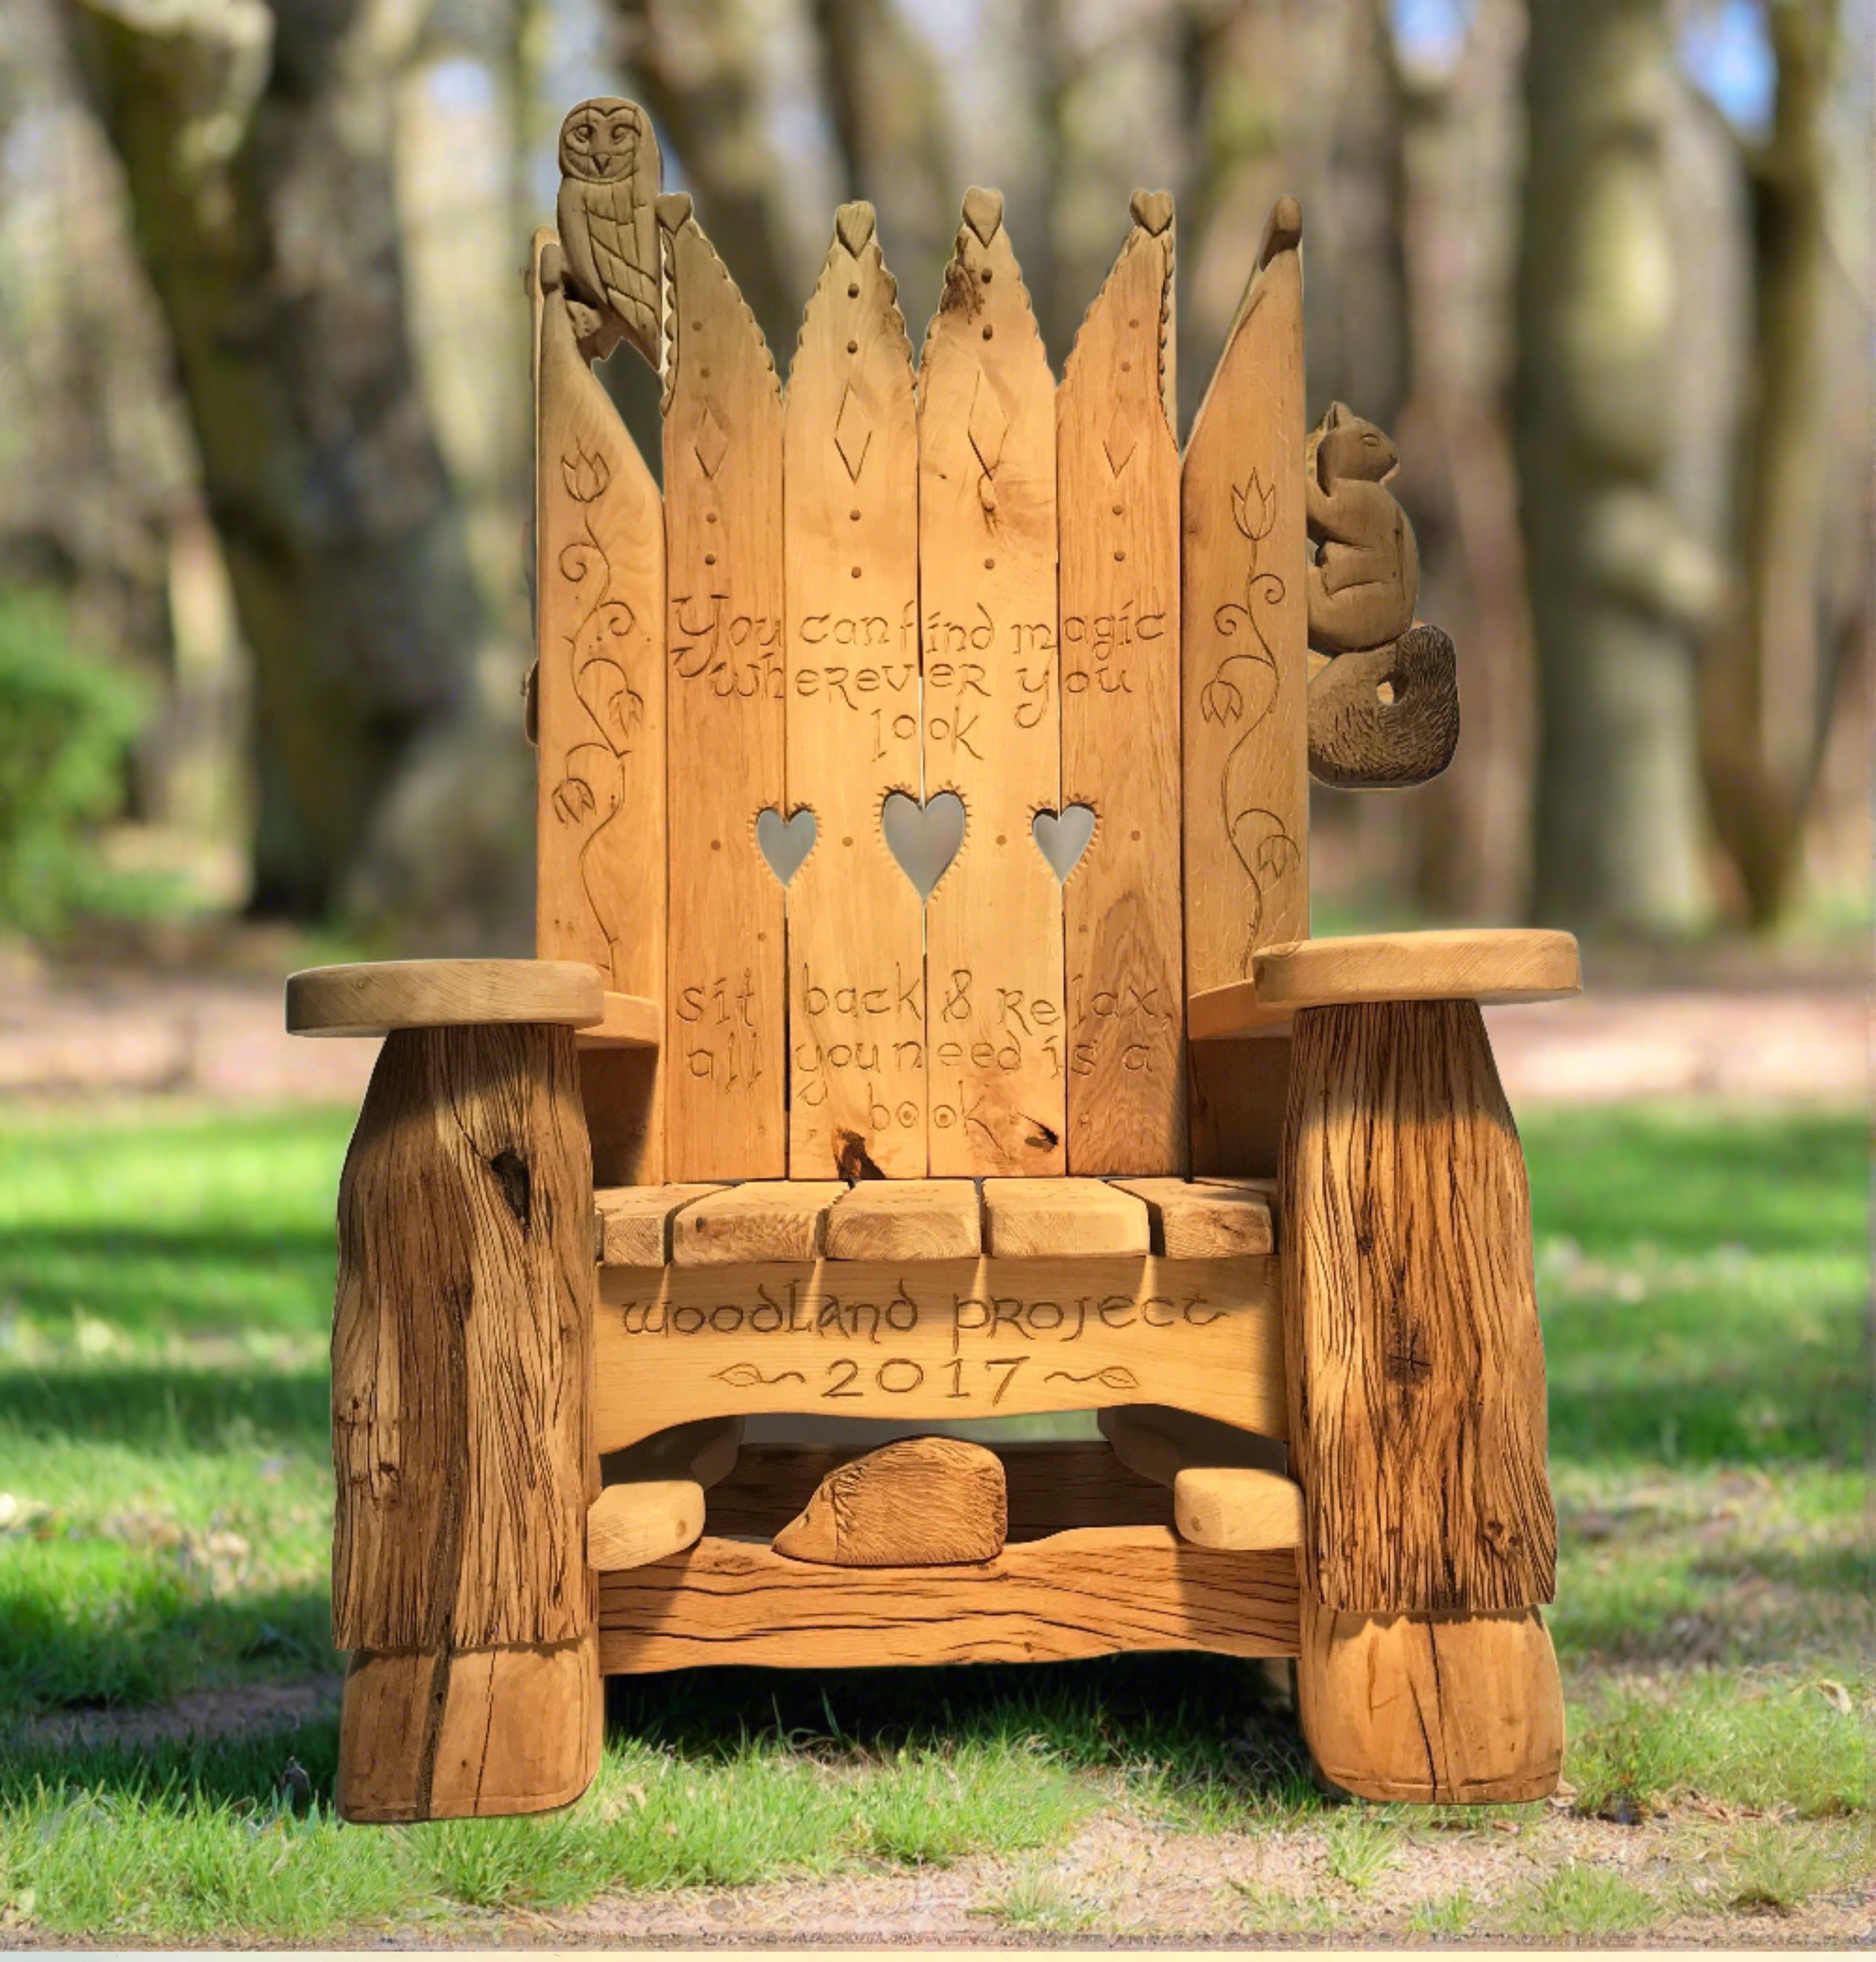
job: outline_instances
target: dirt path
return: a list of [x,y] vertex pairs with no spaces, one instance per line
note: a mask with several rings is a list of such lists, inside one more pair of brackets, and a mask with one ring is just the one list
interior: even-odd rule
[[[1868,1068],[1867,1002],[1861,988],[1839,984],[1746,989],[1601,990],[1574,1001],[1486,1011],[1504,1085],[1514,1104],[1591,1103],[1648,1096],[1861,1105]],[[355,1104],[362,1093],[377,1045],[365,1041],[299,1041],[283,1034],[279,986],[266,980],[123,971],[74,979],[26,973],[0,987],[0,1094],[43,1097],[155,1094],[233,1102]]]

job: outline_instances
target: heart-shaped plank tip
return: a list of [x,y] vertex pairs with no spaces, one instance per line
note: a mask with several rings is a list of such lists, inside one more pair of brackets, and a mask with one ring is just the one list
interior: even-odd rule
[[1070,804],[1058,813],[1045,810],[1036,812],[1032,822],[1032,834],[1038,848],[1059,880],[1065,883],[1088,847],[1096,829],[1096,814],[1093,807],[1085,804]]
[[875,235],[876,216],[874,206],[866,200],[855,200],[841,205],[836,213],[835,225],[837,237],[850,256],[857,257]]
[[1174,216],[1174,202],[1172,193],[1166,190],[1150,191],[1141,190],[1134,192],[1130,205],[1131,215],[1142,228],[1155,236],[1165,233]]
[[664,228],[672,232],[680,230],[692,214],[692,201],[689,194],[684,193],[665,193],[659,195],[656,201],[656,214]]
[[1003,223],[1003,200],[1001,191],[973,186],[965,193],[962,209],[966,222],[983,245],[989,245]]
[[962,846],[967,816],[962,800],[955,791],[939,791],[923,804],[905,792],[895,791],[888,794],[881,808],[882,832],[894,858],[923,900],[927,900]]
[[764,858],[778,880],[785,888],[812,851],[818,836],[818,821],[813,811],[803,807],[785,820],[778,810],[770,807],[758,812],[756,821],[757,842]]

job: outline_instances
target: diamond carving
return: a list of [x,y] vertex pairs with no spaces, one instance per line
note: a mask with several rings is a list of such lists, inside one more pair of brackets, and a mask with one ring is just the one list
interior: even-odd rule
[[1137,446],[1137,439],[1125,416],[1117,415],[1104,441],[1103,446],[1112,473],[1118,476],[1125,470]]
[[865,410],[850,382],[844,392],[834,429],[834,443],[850,478],[857,481],[863,468],[873,431]]
[[722,462],[729,445],[729,438],[716,416],[712,405],[707,401],[697,432],[694,439],[694,449],[706,476],[713,478]]
[[993,383],[981,366],[978,369],[967,427],[968,436],[985,477],[994,476],[1000,459],[1001,448],[1007,431],[1008,418]]

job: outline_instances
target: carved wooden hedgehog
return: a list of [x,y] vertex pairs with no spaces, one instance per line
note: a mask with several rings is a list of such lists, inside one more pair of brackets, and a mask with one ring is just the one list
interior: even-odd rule
[[774,1539],[774,1550],[793,1558],[844,1566],[869,1567],[975,1563],[993,1559],[1003,1548],[1008,1526],[1003,1467],[995,1453],[978,1444],[946,1437],[928,1436],[894,1442],[839,1468],[822,1480],[804,1510]]

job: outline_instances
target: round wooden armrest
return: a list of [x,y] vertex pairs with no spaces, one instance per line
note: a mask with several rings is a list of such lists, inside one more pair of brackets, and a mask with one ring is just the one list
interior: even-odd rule
[[1309,940],[1267,947],[1252,954],[1249,978],[1195,994],[1188,1002],[1188,1034],[1195,1040],[1251,1034],[1285,1024],[1298,1009],[1364,1003],[1460,999],[1486,1003],[1527,1002],[1568,997],[1581,992],[1578,943],[1570,934],[1552,929],[1477,928]]
[[349,963],[303,970],[289,976],[286,987],[286,1016],[288,1033],[305,1036],[372,1037],[403,1029],[513,1024],[554,1024],[583,1030],[605,1020],[608,1002],[597,970],[577,961],[464,958]]

